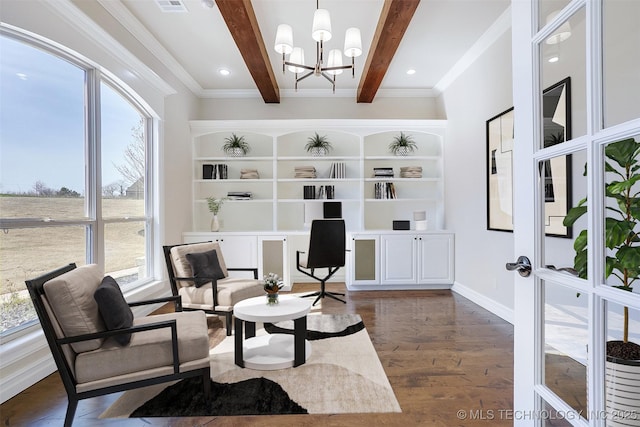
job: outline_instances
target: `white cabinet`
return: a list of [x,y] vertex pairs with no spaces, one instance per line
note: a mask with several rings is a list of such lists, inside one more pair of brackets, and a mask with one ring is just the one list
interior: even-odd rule
[[449,288],[454,282],[454,234],[445,232],[388,231],[380,231],[376,233],[356,233],[351,236],[351,252],[347,285],[349,289],[424,289]]

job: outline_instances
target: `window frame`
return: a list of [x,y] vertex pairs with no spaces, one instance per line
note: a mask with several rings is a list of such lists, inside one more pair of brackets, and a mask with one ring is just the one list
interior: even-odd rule
[[[105,225],[133,222],[143,222],[145,230],[145,277],[121,286],[124,293],[131,292],[144,287],[155,281],[154,272],[156,250],[154,248],[158,224],[156,220],[155,200],[158,184],[154,180],[157,155],[155,149],[158,140],[157,121],[143,99],[133,90],[79,54],[72,53],[59,46],[54,42],[47,41],[0,25],[0,37],[7,37],[53,56],[77,67],[85,73],[84,92],[84,116],[85,138],[84,142],[85,174],[85,216],[71,219],[21,218],[0,218],[0,229],[44,228],[66,226],[83,226],[86,234],[84,263],[95,263],[104,267],[105,263]],[[102,82],[121,96],[143,117],[145,149],[144,216],[103,219],[102,214],[102,176],[100,119],[101,115],[100,86]],[[35,318],[23,324],[0,332],[0,341],[2,345],[36,331],[39,329],[39,319]]]

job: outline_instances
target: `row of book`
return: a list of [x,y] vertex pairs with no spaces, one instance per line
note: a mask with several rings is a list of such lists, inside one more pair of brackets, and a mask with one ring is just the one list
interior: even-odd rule
[[316,187],[317,186],[304,185],[303,188],[303,199],[335,199],[335,189],[333,185],[323,185]]
[[396,199],[396,193],[394,185],[392,182],[376,182],[374,185],[374,199]]
[[228,175],[228,169],[226,164],[203,164],[202,169],[203,167],[203,179],[227,179]]
[[252,192],[233,191],[229,191],[227,194],[227,198],[231,200],[251,200],[253,197]]
[[336,179],[340,179],[347,178],[346,169],[346,164],[343,162],[335,162],[331,164],[331,165],[329,173],[329,178]]

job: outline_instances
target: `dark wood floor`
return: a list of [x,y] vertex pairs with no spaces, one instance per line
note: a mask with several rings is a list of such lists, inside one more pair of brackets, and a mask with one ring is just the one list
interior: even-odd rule
[[[514,420],[499,416],[513,408],[513,326],[457,294],[447,291],[365,291],[349,293],[345,304],[326,298],[321,306],[324,313],[356,313],[361,316],[402,409],[402,414],[303,415],[181,418],[113,419],[104,420],[97,418],[119,395],[113,395],[85,400],[79,403],[73,426],[274,426],[429,426],[511,426]],[[0,406],[2,426],[62,426],[66,408],[66,395],[56,372]],[[216,321],[210,330],[211,340],[214,344],[222,337],[221,324]],[[302,292],[315,286],[296,284],[293,291]],[[335,290],[344,289],[344,285],[330,285]]]

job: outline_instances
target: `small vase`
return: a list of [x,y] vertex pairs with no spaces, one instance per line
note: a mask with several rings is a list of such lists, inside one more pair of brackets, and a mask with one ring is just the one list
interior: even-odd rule
[[311,148],[310,152],[313,157],[322,157],[326,155],[326,149],[322,147],[315,147]]
[[220,227],[219,221],[217,215],[214,215],[211,221],[211,230],[212,232],[216,232],[219,231]]
[[409,153],[409,151],[407,147],[402,146],[397,148],[396,155],[399,156],[407,156]]
[[280,295],[276,292],[272,293],[267,293],[266,297],[267,299],[267,305],[275,305],[279,303],[278,295]]

